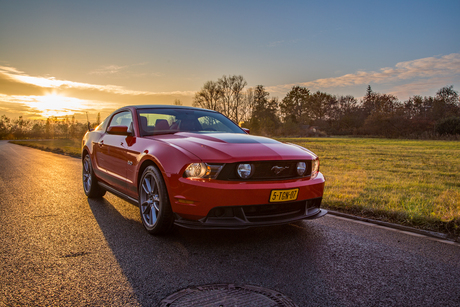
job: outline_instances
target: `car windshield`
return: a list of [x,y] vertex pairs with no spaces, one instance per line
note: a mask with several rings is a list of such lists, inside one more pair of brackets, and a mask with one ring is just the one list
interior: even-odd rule
[[240,133],[244,134],[245,132],[230,120],[226,117],[219,113],[204,110],[200,110],[173,108],[169,109],[163,108],[154,108],[150,109],[139,109],[138,112],[141,134],[144,136],[148,135],[165,134],[180,132],[209,133]]

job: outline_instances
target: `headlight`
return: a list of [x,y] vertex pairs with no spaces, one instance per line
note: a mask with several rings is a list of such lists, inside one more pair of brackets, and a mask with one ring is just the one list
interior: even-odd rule
[[200,178],[213,179],[217,178],[217,177],[221,170],[223,166],[222,164],[218,164],[196,163],[192,163],[187,166],[183,175],[183,176],[187,178],[194,179]]
[[245,179],[246,179],[252,176],[254,168],[252,164],[248,164],[244,163],[246,164],[239,164],[237,167],[237,172],[240,178]]
[[310,179],[313,179],[317,177],[319,170],[319,164],[320,166],[319,159],[317,158],[314,160],[312,160],[311,176]]
[[303,176],[306,170],[306,163],[304,162],[298,162],[297,165],[297,172],[299,176]]
[[211,170],[208,170],[208,166],[204,163],[192,163],[186,168],[185,172],[185,176],[191,178],[201,178],[205,176]]

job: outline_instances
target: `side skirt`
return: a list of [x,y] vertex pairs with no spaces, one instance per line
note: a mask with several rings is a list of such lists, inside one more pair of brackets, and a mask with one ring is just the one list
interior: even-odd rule
[[109,186],[104,183],[98,182],[98,183],[101,187],[105,189],[111,193],[137,206],[139,205],[138,202],[138,200],[134,198],[116,190]]

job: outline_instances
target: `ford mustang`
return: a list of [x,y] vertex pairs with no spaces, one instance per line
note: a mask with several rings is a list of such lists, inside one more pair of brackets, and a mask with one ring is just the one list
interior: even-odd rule
[[124,107],[115,111],[93,130],[87,132],[82,141],[82,173],[84,193],[90,198],[101,198],[108,191],[130,202],[139,206],[141,220],[146,230],[152,234],[168,233],[174,224],[188,228],[203,228],[230,229],[283,224],[303,219],[312,219],[322,217],[328,212],[320,208],[326,179],[319,171],[319,159],[314,153],[298,145],[280,142],[269,138],[250,135],[248,130],[241,128],[219,112],[197,108],[181,106],[142,105]]

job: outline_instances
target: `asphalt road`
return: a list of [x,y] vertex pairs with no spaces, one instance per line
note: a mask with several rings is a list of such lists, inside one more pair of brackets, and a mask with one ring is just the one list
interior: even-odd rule
[[137,207],[121,200],[109,193],[100,201],[88,200],[81,189],[81,163],[78,159],[19,146],[0,141],[0,269],[0,306],[155,306],[164,298],[179,290],[193,286],[223,283],[264,287],[283,293],[300,306],[460,306],[460,245],[438,241],[428,238],[330,216],[312,221],[304,221],[289,225],[238,231],[194,231],[176,228],[171,235],[160,237],[151,236],[144,231]]

